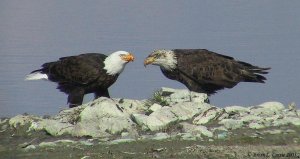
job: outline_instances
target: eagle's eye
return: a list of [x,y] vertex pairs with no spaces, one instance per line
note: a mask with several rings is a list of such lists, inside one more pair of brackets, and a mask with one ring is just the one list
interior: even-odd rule
[[156,58],[160,58],[161,56],[161,54],[154,54],[155,59]]
[[119,57],[120,55],[121,59],[126,60],[126,54],[120,54]]

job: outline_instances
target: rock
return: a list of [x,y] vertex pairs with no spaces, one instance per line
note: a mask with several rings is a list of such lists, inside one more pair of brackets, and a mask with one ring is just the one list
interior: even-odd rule
[[198,125],[196,130],[202,131],[201,132],[202,134],[207,137],[213,137],[213,133],[210,131],[204,126],[199,125],[199,127]]
[[154,112],[148,116],[147,116],[143,114],[133,114],[132,117],[134,121],[136,121],[137,124],[142,127],[143,130],[149,130],[154,131],[166,129],[170,124],[175,122],[179,119],[171,112],[169,107],[163,107],[160,111]]
[[229,106],[224,108],[226,112],[230,114],[233,113],[244,114],[250,112],[250,109],[245,107],[239,106]]
[[279,102],[266,102],[259,105],[260,106],[266,109],[269,109],[270,111],[279,112],[283,110],[284,110],[285,106],[281,103]]
[[152,139],[157,140],[162,140],[166,139],[170,137],[167,133],[156,133]]
[[146,126],[152,131],[161,130],[167,128],[171,123],[175,123],[178,119],[175,115],[176,114],[172,113],[170,107],[164,107],[159,110],[161,111],[158,111],[151,113],[147,119]]
[[193,141],[197,139],[195,136],[190,133],[179,133],[178,135],[180,136],[182,140],[193,140]]
[[204,126],[199,125],[199,126],[194,125],[184,122],[185,123],[180,123],[181,126],[182,124],[182,128],[185,133],[190,133],[194,135],[199,134],[200,134],[206,137],[213,137],[213,133],[210,131]]
[[175,114],[175,115],[178,119],[179,121],[188,120],[192,118],[196,115],[200,113],[201,111],[202,110],[198,108],[202,106],[201,105],[196,103],[196,104],[192,102],[183,102],[185,103],[181,103],[175,104],[175,105],[171,107],[171,112]]
[[87,107],[80,113],[80,121],[76,124],[74,128],[73,135],[80,136],[104,137],[110,136],[108,135],[110,134],[118,134],[124,132],[122,131],[127,131],[132,130],[135,124],[131,121],[130,116],[128,113],[124,112],[121,111],[116,102],[111,99],[105,98],[101,97],[103,98],[99,98],[91,103],[89,103]]
[[217,135],[217,139],[224,139],[228,136],[228,132],[226,131],[223,132],[218,134]]
[[204,93],[199,93],[191,91],[190,94],[191,98],[191,102],[198,103],[206,103],[208,100],[209,102],[208,95]]
[[1,128],[0,133],[5,132],[6,131],[8,126],[7,125],[3,125]]
[[121,135],[122,138],[130,136],[129,135],[129,133],[127,132],[122,132]]
[[192,102],[203,103],[208,100],[208,98],[207,94],[202,93],[192,92],[186,89],[174,89],[170,88],[162,87],[160,91],[162,92],[162,95],[164,98],[169,104],[169,105],[173,105],[177,103],[188,102]]
[[97,127],[96,126],[97,123],[95,122],[91,123],[90,125],[86,123],[79,123],[74,126],[74,130],[72,134],[70,135],[74,136],[79,137],[87,136],[97,138],[102,138],[111,137],[112,135],[110,133],[106,132],[101,129]]
[[223,124],[225,128],[232,130],[240,128],[244,125],[243,122],[243,121],[232,119],[223,119],[223,120],[219,122],[219,124]]
[[[59,136],[65,134],[72,134],[72,132],[74,127],[75,126],[68,123],[62,123],[58,121],[50,119],[44,119],[46,120],[41,120],[41,121],[37,123],[33,122],[31,127],[30,128],[37,130],[44,130],[48,133],[53,136]],[[38,126],[34,125],[37,124]]]
[[34,145],[29,145],[23,149],[25,150],[23,151],[28,151],[36,149],[36,146]]
[[158,104],[154,103],[151,107],[150,105],[149,111],[150,109],[153,113],[154,112],[162,108],[162,106]]
[[50,119],[52,119],[58,121],[62,123],[65,123],[76,124],[79,120],[80,119],[79,116],[83,109],[85,109],[88,105],[86,104],[90,104],[94,102],[92,100],[92,102],[76,107],[68,109],[63,109],[65,110],[60,111],[58,115],[56,115]]
[[[132,118],[134,122],[135,121],[138,125],[142,127],[143,130],[149,130],[148,123],[147,125],[147,120],[148,116],[143,114],[132,114]],[[160,122],[159,120],[158,122]]]
[[75,141],[67,139],[61,139],[63,140],[59,140],[55,141],[55,143],[65,145],[77,143],[77,141]]
[[111,141],[110,144],[116,144],[123,143],[127,143],[135,141],[134,139],[118,139]]
[[292,129],[288,129],[284,132],[287,133],[296,133],[296,131]]
[[278,115],[274,115],[269,117],[265,117],[264,120],[264,121],[269,122],[271,122],[285,118],[284,117],[284,116],[280,114],[276,114]]
[[283,117],[285,118],[275,120],[273,123],[273,126],[281,126],[285,125],[292,124],[296,126],[300,126],[300,118],[298,117]]
[[201,114],[194,118],[196,119],[193,120],[193,124],[200,125],[206,124],[207,123],[211,121],[211,120],[215,120],[216,119],[224,113],[223,109],[218,108],[214,107],[211,107],[209,108],[205,111],[201,112]]
[[92,142],[88,141],[79,141],[80,144],[87,146],[93,146],[94,144]]
[[15,128],[18,126],[24,126],[25,124],[29,124],[35,120],[40,120],[41,118],[29,115],[18,115],[14,117],[9,120],[9,125]]
[[8,120],[9,119],[0,119],[0,125],[6,123]]
[[285,116],[294,117],[300,117],[298,113],[296,112],[298,111],[295,111],[291,110],[293,111],[287,110],[286,110],[283,112]]
[[165,87],[163,87],[159,90],[163,93],[160,94],[163,96],[169,96],[174,93],[178,91],[182,91],[184,89],[176,89]]
[[162,122],[162,121],[157,118],[153,116],[150,116],[146,118],[146,124],[145,122],[146,127],[152,131],[156,131],[164,129],[167,127],[167,123]]
[[170,105],[172,105],[178,103],[187,102],[191,102],[191,100],[190,91],[186,89],[182,89],[184,90],[178,90],[173,93],[165,98]]
[[221,126],[220,126],[212,128],[210,129],[214,132],[219,131],[228,131],[227,127],[226,129],[223,125]]
[[279,119],[281,120],[277,120],[273,122],[273,126],[280,126],[287,125],[291,122],[285,119]]
[[122,111],[118,106],[116,102],[111,99],[103,97],[101,97],[87,104],[88,105],[80,114],[80,121],[91,120],[92,120],[96,117],[108,117],[112,116],[113,117],[117,117],[124,116],[123,112]]
[[41,142],[39,145],[39,147],[53,147],[57,145],[55,142]]
[[77,142],[72,140],[64,139],[60,140],[59,140],[51,142],[42,142],[38,145],[41,147],[53,147],[59,145],[65,145],[76,144]]
[[255,115],[253,115],[249,114],[251,115],[246,115],[241,117],[240,120],[243,122],[255,122],[259,123],[262,122],[263,118],[259,116]]
[[266,102],[259,105],[260,106],[251,107],[250,109],[250,113],[255,115],[262,116],[260,115],[267,116],[271,116],[273,115],[280,114],[281,111],[285,108],[283,104],[278,102]]
[[256,123],[250,123],[249,126],[249,128],[254,129],[261,129],[266,127],[262,124]]
[[295,102],[293,102],[288,105],[288,110],[291,111],[297,111],[297,107]]
[[263,131],[264,133],[273,134],[271,135],[277,134],[281,134],[282,132],[282,130],[274,129],[276,130],[269,130]]
[[147,109],[144,104],[144,101],[130,99],[126,99],[122,98],[123,99],[113,99],[119,102],[117,102],[117,103],[122,110],[123,111],[131,115],[131,114],[136,113],[141,113],[145,111]]
[[21,148],[25,148],[29,146],[30,144],[31,146],[31,143],[25,142],[26,143],[19,144],[18,147]]
[[300,126],[300,118],[299,117],[295,118],[297,117],[290,117],[286,120],[290,120],[292,124],[296,126]]

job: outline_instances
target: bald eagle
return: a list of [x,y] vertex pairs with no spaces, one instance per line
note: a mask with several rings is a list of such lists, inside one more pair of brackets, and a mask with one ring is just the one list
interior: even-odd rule
[[134,56],[130,53],[123,51],[117,51],[107,56],[103,54],[95,53],[90,53],[82,54],[75,56],[63,57],[58,60],[54,62],[50,62],[43,64],[41,69],[35,70],[25,77],[25,80],[37,80],[42,79],[49,80],[58,84],[57,90],[58,89],[68,95],[68,103],[70,108],[75,107],[82,104],[83,98],[85,94],[91,93],[95,93],[95,98],[102,97],[110,97],[109,95],[108,88],[115,82],[127,63],[134,60]]
[[226,88],[232,88],[240,82],[254,82],[263,83],[267,79],[261,74],[267,74],[270,68],[263,68],[256,66],[250,64],[245,62],[235,60],[234,58],[216,53],[205,49],[175,49],[173,50],[155,50],[145,59],[144,64],[145,66],[149,64],[156,65],[160,66],[161,71],[167,78],[178,81],[185,85],[189,90],[210,95],[215,93],[219,90]]

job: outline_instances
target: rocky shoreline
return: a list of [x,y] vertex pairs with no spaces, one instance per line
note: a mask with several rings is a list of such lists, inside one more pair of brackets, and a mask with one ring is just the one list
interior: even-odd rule
[[[75,108],[62,110],[56,116],[44,117],[29,115],[18,115],[9,119],[0,119],[0,135],[3,137],[10,136],[10,139],[3,140],[0,146],[0,152],[9,151],[3,143],[14,140],[14,135],[28,138],[28,140],[19,140],[22,142],[15,145],[23,151],[34,151],[39,148],[52,147],[63,145],[74,145],[93,146],[101,144],[114,144],[140,142],[145,142],[150,141],[155,142],[167,140],[178,141],[183,141],[200,143],[206,142],[216,144],[226,143],[230,145],[256,144],[279,145],[292,145],[298,147],[300,140],[300,110],[297,110],[296,105],[292,104],[285,106],[279,102],[268,102],[255,106],[246,107],[240,106],[229,106],[224,108],[220,108],[209,104],[207,95],[183,90],[167,88],[163,88],[155,93],[152,99],[145,100],[115,99],[101,98]],[[34,138],[37,133],[47,136]]]

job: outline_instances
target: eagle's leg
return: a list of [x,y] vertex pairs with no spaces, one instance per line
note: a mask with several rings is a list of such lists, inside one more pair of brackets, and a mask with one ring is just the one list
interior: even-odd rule
[[96,90],[98,91],[94,92],[95,96],[95,100],[96,99],[100,97],[105,97],[110,98],[110,96],[108,90],[109,89],[99,89],[101,90]]
[[70,108],[75,107],[82,104],[84,95],[84,90],[82,89],[76,89],[69,93],[68,98],[69,109]]

